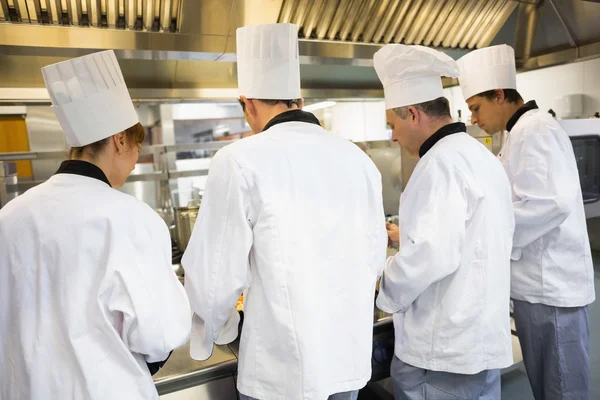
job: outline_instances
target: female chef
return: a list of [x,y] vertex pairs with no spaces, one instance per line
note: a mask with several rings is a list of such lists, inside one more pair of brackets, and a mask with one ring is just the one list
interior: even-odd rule
[[172,270],[169,232],[161,218],[147,205],[114,189],[121,187],[137,162],[139,148],[144,135],[113,51],[104,51],[48,66],[42,70],[56,116],[71,147],[70,160],[63,162],[54,176],[11,202],[0,211],[0,399],[158,399],[151,375],[175,348],[186,343],[190,329],[190,308],[185,292]]

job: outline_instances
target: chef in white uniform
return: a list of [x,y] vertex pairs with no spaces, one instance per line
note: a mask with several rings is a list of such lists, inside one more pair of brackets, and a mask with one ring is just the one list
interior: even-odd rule
[[514,51],[510,46],[502,45],[473,51],[459,60],[461,89],[472,114],[472,121],[490,134],[505,131],[505,141],[499,156],[511,183],[516,227],[513,242],[513,254],[511,284],[511,297],[514,303],[514,318],[527,372],[536,399],[590,399],[588,305],[595,300],[594,274],[578,172],[570,138],[551,115],[538,109],[535,101],[524,102],[517,90]]
[[172,270],[169,232],[163,220],[147,205],[130,196],[117,191],[134,167],[144,132],[131,101],[113,51],[104,51],[48,66],[42,70],[56,116],[71,147],[71,160],[65,161],[54,176],[8,203],[0,212],[0,399],[78,399],[157,399],[158,395],[151,376],[175,348],[184,344],[189,336],[191,312],[185,291]]
[[199,216],[182,262],[186,273],[186,287],[194,314],[191,343],[191,357],[200,361],[210,357],[214,345],[231,342],[237,337],[239,316],[234,309],[237,299],[245,288],[249,288],[245,299],[238,374],[238,388],[242,399],[278,399],[295,400],[356,399],[357,392],[370,380],[375,283],[385,260],[387,241],[380,174],[369,157],[354,144],[323,129],[315,116],[302,110],[298,53],[297,26],[290,24],[271,24],[239,28],[237,32],[237,53],[239,88],[246,119],[256,134],[221,149],[212,160]]
[[374,55],[375,68],[384,88],[387,118],[393,137],[409,154],[420,158],[401,196],[398,227],[389,225],[390,239],[399,233],[399,253],[387,260],[376,305],[383,311],[394,314],[395,352],[391,370],[396,400],[449,399],[500,399],[500,369],[512,365],[512,354],[509,321],[509,303],[510,255],[514,225],[509,183],[500,163],[483,145],[467,134],[464,123],[452,123],[448,101],[443,95],[441,76],[458,77],[458,69],[455,61],[443,53],[424,47],[393,44],[384,47]]

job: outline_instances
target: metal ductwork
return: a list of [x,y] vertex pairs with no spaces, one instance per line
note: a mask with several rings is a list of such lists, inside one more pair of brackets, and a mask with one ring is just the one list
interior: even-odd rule
[[40,68],[51,63],[105,49],[114,49],[133,97],[141,100],[234,99],[237,84],[235,36],[237,27],[267,23],[290,22],[299,25],[299,44],[302,84],[307,98],[362,98],[383,96],[381,84],[373,68],[373,54],[387,43],[419,44],[437,48],[456,59],[473,49],[503,43],[515,47],[520,69],[532,69],[600,56],[600,3],[580,0],[515,0],[0,0],[0,103],[17,104],[48,101]]
[[515,53],[516,64],[517,68],[521,68],[525,66],[530,57],[535,37],[536,32],[540,18],[541,8],[544,4],[544,0],[535,0],[529,3],[524,2],[519,5],[517,20],[516,34]]
[[163,32],[177,32],[182,0],[0,0],[0,21],[48,25],[122,29],[140,31]]
[[435,47],[473,49],[487,46],[518,5],[515,0],[450,0],[446,1],[434,0],[337,0],[333,1],[319,0],[310,1],[302,0],[284,0],[278,22],[290,22],[298,25],[301,37],[308,39],[361,43],[385,44],[390,43],[418,44]]

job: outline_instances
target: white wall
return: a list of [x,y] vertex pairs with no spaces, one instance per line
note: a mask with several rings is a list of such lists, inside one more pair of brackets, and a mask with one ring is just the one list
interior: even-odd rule
[[[556,112],[558,117],[562,117],[565,110],[559,100],[561,96],[569,94],[580,94],[584,95],[583,110],[583,116],[588,116],[600,111],[600,58],[586,61],[524,72],[517,75],[517,89],[526,101],[535,100],[540,108],[545,111],[552,109]],[[444,89],[446,96],[450,101],[453,118],[457,119],[457,110],[462,110],[463,121],[466,121],[465,117],[470,115],[459,86]]]
[[376,101],[362,102],[350,102],[338,103],[334,106],[327,109],[328,117],[325,121],[325,128],[336,134],[345,138],[356,142],[380,140],[388,140],[389,136],[386,129],[385,105],[383,101]]

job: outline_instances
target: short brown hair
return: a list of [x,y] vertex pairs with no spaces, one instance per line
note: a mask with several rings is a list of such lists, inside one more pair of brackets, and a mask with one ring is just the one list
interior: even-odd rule
[[[450,110],[449,101],[445,97],[441,97],[434,100],[429,101],[413,105],[417,109],[421,111],[430,117],[435,118],[451,117]],[[401,107],[393,108],[394,113],[402,119],[406,119],[408,115],[408,106]]]
[[[82,147],[71,147],[69,154],[70,159],[80,158],[84,153],[94,158],[104,151],[109,142],[110,137],[109,137]],[[145,130],[140,122],[125,130],[125,136],[129,144],[134,144],[141,146],[145,138]]]
[[[523,101],[522,97],[517,90],[513,89],[502,89],[504,93],[505,100],[510,103],[518,103]],[[476,96],[487,98],[485,99],[491,100],[495,99],[497,96],[496,90],[490,90],[479,94]]]
[[[285,104],[287,108],[291,108],[294,104],[295,105],[300,108],[301,100],[301,99],[280,100],[266,99],[254,99],[271,106],[275,106],[281,103]],[[245,113],[246,106],[244,102],[240,99],[238,99],[238,100],[243,111]]]

